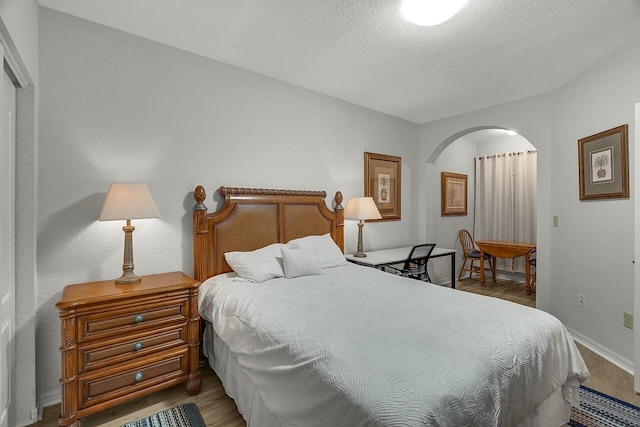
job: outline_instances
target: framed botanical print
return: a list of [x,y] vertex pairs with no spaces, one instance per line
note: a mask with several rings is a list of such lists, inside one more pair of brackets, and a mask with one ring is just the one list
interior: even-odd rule
[[592,200],[618,198],[629,198],[628,132],[628,124],[621,126],[578,140],[579,180],[579,186],[580,200]]
[[441,216],[463,216],[467,215],[467,189],[468,175],[460,174],[450,172],[441,172]]
[[372,197],[383,219],[373,221],[401,220],[401,157],[365,152],[364,155],[364,196]]

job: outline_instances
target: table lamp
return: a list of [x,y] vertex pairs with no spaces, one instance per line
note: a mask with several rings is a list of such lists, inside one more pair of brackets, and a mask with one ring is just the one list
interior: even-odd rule
[[366,257],[367,255],[363,251],[362,229],[364,224],[364,220],[376,219],[380,219],[382,218],[372,197],[356,197],[349,199],[345,208],[344,213],[345,219],[354,219],[359,220],[358,225],[358,236],[357,251],[352,255],[355,257]]
[[130,183],[111,183],[104,201],[99,217],[99,221],[122,220],[126,220],[126,225],[122,228],[125,234],[124,247],[123,273],[121,277],[115,280],[115,284],[130,284],[139,282],[142,279],[134,273],[133,253],[132,242],[132,235],[135,227],[130,224],[132,219],[160,218],[160,214],[156,205],[148,189],[146,184]]

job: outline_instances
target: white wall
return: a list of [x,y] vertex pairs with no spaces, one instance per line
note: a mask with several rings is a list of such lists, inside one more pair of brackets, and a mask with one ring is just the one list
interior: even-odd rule
[[[458,230],[464,228],[473,231],[473,215],[475,179],[475,173],[474,158],[478,144],[463,137],[455,141],[445,149],[434,166],[434,172],[432,185],[434,186],[434,197],[428,201],[432,208],[425,221],[433,223],[434,233],[433,237],[427,240],[436,242],[438,246],[457,250],[456,261],[456,275],[460,269],[461,249],[458,239]],[[467,207],[468,215],[441,217],[441,172],[450,172],[468,175],[467,186],[468,190]],[[448,257],[434,259],[430,261],[430,276],[433,283],[446,283],[450,281],[450,261]]]
[[[162,215],[162,220],[135,221],[134,252],[137,274],[179,270],[192,274],[191,210],[194,204],[191,193],[197,184],[205,185],[208,195],[206,204],[214,211],[219,203],[213,192],[220,186],[327,190],[330,199],[338,189],[346,197],[363,195],[363,152],[368,151],[402,157],[402,221],[366,224],[364,245],[370,249],[409,243],[417,226],[417,206],[412,204],[411,195],[416,193],[418,126],[281,82],[46,9],[41,9],[41,113],[38,232],[38,391],[46,399],[53,400],[59,391],[59,322],[55,306],[65,284],[115,278],[121,273],[123,236],[119,222],[96,222],[105,193],[111,181],[146,181]],[[349,221],[345,230],[346,250],[355,251],[357,225]]]
[[[631,199],[579,202],[577,148],[578,139],[624,124],[629,124],[629,157],[633,160],[636,152],[634,110],[635,102],[640,101],[640,80],[637,73],[640,68],[640,40],[554,92],[553,115],[553,153],[551,172],[553,183],[551,194],[553,215],[559,215],[559,228],[552,228],[550,250],[553,261],[551,265],[552,291],[549,309],[568,325],[597,344],[629,361],[634,361],[633,331],[623,327],[623,311],[634,312],[634,212],[633,187],[635,171],[634,162],[630,162]],[[586,296],[586,308],[577,307],[577,294]]]
[[[520,100],[421,125],[420,136],[420,158],[426,164],[419,175],[420,217],[427,219],[436,214],[424,194],[433,193],[431,176],[436,172],[433,164],[444,147],[469,129],[491,125],[516,130],[538,149],[538,237],[537,306],[555,315],[587,343],[626,367],[633,367],[633,332],[622,325],[623,310],[633,312],[634,200],[615,200],[580,203],[578,189],[577,140],[624,123],[629,123],[629,142],[635,141],[634,103],[640,99],[640,80],[636,77],[640,65],[640,41],[625,48],[608,60],[549,94]],[[427,222],[423,228],[426,236],[435,236],[437,227]],[[578,308],[577,293],[586,295],[587,308]],[[552,227],[552,215],[559,215],[559,228]],[[630,173],[632,186],[635,171],[632,160]],[[630,143],[630,158],[634,159],[635,147]]]
[[13,374],[12,392],[9,424],[19,426],[28,425],[35,421],[36,396],[35,349],[36,311],[35,262],[36,232],[35,228],[36,186],[35,182],[38,123],[39,52],[38,47],[38,5],[36,0],[3,0],[0,4],[0,31],[2,35],[5,54],[10,56],[8,61],[14,72],[25,86],[17,90],[16,95],[17,110],[16,169],[21,172],[16,177],[16,289],[15,346],[19,361]]

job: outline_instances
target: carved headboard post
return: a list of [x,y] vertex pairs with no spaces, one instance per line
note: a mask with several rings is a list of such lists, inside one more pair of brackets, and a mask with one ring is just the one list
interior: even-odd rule
[[344,249],[344,207],[342,206],[343,196],[341,192],[337,191],[334,198],[336,205],[334,209],[336,214],[336,238],[335,240],[344,254],[345,247]]
[[194,189],[194,197],[196,204],[193,209],[193,251],[194,261],[194,278],[199,281],[205,281],[209,276],[207,267],[209,264],[209,246],[207,243],[208,228],[207,219],[207,208],[204,204],[206,193],[203,186],[199,185]]

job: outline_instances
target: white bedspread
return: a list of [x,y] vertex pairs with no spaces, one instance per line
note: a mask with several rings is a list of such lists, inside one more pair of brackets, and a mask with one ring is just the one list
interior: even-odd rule
[[200,314],[213,324],[216,333],[228,346],[255,387],[268,411],[275,415],[282,426],[514,426],[533,413],[543,401],[559,388],[568,402],[577,401],[577,388],[589,373],[571,337],[559,320],[544,312],[513,303],[394,276],[371,268],[348,265],[329,269],[324,275],[272,280],[257,284],[235,278],[233,273],[217,276],[206,281],[200,289]]

